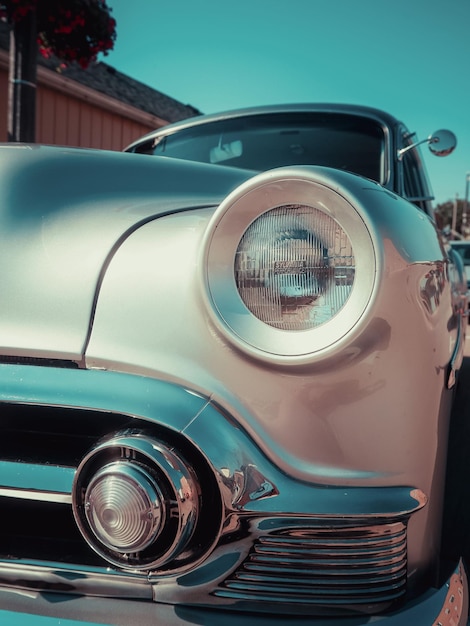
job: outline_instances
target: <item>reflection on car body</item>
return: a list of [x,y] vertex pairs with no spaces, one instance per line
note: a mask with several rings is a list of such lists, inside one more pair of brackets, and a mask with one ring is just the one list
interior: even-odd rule
[[[398,119],[375,109],[342,105],[288,105],[197,117],[153,132],[119,153],[34,146],[0,147],[1,206],[0,435],[0,608],[7,617],[20,613],[109,624],[275,624],[344,625],[385,621],[388,625],[466,623],[469,590],[461,559],[442,550],[447,436],[466,329],[466,289],[433,221],[430,189],[416,139]],[[426,140],[437,154],[451,151],[452,136],[439,132]]]

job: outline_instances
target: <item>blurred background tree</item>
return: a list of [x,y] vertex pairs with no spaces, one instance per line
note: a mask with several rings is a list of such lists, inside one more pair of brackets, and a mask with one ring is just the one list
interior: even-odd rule
[[35,142],[36,92],[36,81],[38,52],[47,58],[57,58],[57,67],[77,63],[84,69],[97,59],[99,53],[107,54],[113,47],[116,36],[116,23],[105,0],[0,0],[0,17],[10,25],[10,53],[8,113],[8,141]]
[[449,229],[452,238],[463,238],[465,239],[470,237],[470,206],[462,199],[457,198],[453,201],[449,201],[437,205],[434,212],[438,227],[442,230]]

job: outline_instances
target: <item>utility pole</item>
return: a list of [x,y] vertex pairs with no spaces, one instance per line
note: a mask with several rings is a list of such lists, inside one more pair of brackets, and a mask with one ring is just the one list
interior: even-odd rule
[[468,204],[469,188],[470,176],[470,172],[467,172],[466,176],[465,197],[463,208],[461,233],[462,232],[463,239],[468,239],[470,236],[470,228],[467,224]]
[[8,142],[35,142],[36,104],[37,45],[36,11],[33,7],[22,19],[13,23],[10,33],[10,45],[8,109]]
[[452,216],[451,233],[453,239],[455,236],[457,220],[458,196],[459,197],[457,192],[453,204]]

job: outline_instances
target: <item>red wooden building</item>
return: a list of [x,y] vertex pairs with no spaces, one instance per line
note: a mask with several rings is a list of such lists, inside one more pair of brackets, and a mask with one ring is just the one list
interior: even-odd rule
[[[199,114],[198,110],[189,105],[185,105],[116,70],[111,66],[101,61],[84,70],[76,66],[57,72],[57,63],[39,57],[37,76],[36,142],[40,143],[119,150],[143,134],[158,127]],[[7,141],[9,61],[9,33],[5,24],[0,23],[0,141]]]

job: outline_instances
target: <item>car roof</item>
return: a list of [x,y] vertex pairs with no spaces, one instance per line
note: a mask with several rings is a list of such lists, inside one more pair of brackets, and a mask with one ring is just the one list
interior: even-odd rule
[[159,128],[146,134],[130,144],[125,150],[129,150],[135,146],[154,138],[171,134],[183,129],[200,126],[208,123],[252,116],[282,113],[339,113],[366,117],[372,119],[385,126],[393,127],[400,123],[398,119],[386,112],[375,108],[351,104],[327,103],[299,103],[293,104],[262,106],[248,108],[236,109],[218,113],[197,116]]

